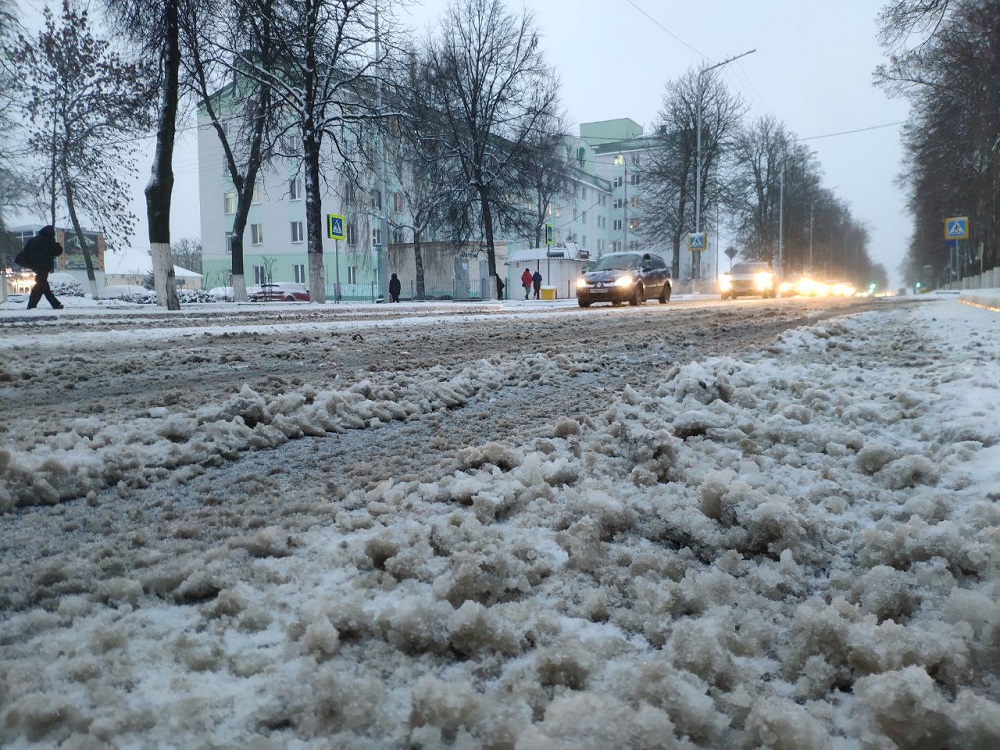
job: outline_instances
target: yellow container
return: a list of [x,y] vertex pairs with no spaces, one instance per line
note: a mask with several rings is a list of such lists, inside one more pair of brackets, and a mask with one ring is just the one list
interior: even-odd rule
[[556,287],[541,287],[540,292],[540,296],[542,300],[556,300]]

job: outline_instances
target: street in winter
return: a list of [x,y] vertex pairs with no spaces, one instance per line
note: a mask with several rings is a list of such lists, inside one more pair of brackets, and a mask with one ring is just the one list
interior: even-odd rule
[[69,297],[63,310],[0,310],[0,739],[3,748],[760,748],[994,748],[1000,745],[1000,423],[1000,313],[969,304],[990,299],[963,294],[878,299],[676,300],[667,305],[582,310],[564,304],[192,305],[180,313]]

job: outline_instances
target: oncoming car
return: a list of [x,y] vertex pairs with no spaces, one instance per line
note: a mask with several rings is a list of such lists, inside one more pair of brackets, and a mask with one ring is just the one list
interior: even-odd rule
[[722,299],[734,299],[739,296],[752,295],[758,295],[762,297],[775,297],[777,293],[776,278],[769,264],[765,262],[741,262],[734,265],[730,271],[721,275],[719,281],[719,289]]
[[596,302],[609,302],[616,306],[627,302],[635,307],[648,299],[658,299],[661,304],[669,301],[672,291],[670,272],[661,256],[634,251],[604,254],[577,282],[576,293],[579,307],[587,307]]

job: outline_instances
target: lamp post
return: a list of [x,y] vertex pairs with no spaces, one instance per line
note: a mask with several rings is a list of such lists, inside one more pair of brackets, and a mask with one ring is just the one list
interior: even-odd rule
[[[750,54],[756,51],[753,49],[729,58],[721,62],[703,69],[698,73],[697,82],[697,100],[696,145],[696,220],[695,233],[701,233],[700,215],[701,211],[701,175],[702,171],[701,148],[701,131],[703,88],[703,76],[709,72]],[[700,267],[700,251],[696,251],[693,266],[693,277],[695,268]]]

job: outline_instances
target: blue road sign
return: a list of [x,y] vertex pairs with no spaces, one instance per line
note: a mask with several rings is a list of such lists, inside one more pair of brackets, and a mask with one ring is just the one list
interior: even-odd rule
[[707,233],[703,232],[698,233],[689,233],[688,238],[688,244],[689,250],[693,251],[704,250],[706,247]]
[[327,214],[327,221],[328,236],[330,239],[341,240],[345,240],[345,220],[343,216],[332,214]]
[[968,217],[951,217],[945,219],[945,240],[959,240],[968,239],[969,225]]

